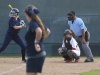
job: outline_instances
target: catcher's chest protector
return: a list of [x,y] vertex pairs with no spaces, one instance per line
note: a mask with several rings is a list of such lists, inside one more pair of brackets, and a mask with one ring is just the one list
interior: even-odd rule
[[67,44],[65,39],[64,43],[65,41],[65,46],[67,49],[68,50],[72,50],[72,45],[70,44],[70,40],[66,40],[68,41]]

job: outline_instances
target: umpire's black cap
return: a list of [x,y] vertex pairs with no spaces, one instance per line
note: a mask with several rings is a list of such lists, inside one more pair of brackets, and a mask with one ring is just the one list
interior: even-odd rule
[[71,11],[66,15],[71,16],[75,15],[75,11]]

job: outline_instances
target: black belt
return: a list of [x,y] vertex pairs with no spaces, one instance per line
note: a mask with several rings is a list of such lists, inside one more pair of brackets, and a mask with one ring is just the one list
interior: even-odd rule
[[[85,34],[85,38],[86,42],[90,40],[89,39],[88,33],[90,32],[86,31]],[[79,36],[81,39],[82,36],[83,35]]]
[[[87,34],[87,31],[84,33]],[[81,36],[83,35],[79,36],[79,37],[83,37]]]

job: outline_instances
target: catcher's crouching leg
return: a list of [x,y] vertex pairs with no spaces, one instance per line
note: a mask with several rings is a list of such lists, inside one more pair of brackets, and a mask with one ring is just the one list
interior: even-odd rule
[[80,59],[79,58],[79,57],[76,53],[71,50],[68,50],[67,52],[68,56],[75,59],[76,60]]
[[61,56],[64,58],[64,61],[70,60],[71,59],[67,54],[65,56]]
[[59,48],[58,51],[59,55],[61,55],[64,59],[64,61],[68,62],[66,61],[71,62],[72,61],[68,54],[67,53],[67,49],[65,48]]

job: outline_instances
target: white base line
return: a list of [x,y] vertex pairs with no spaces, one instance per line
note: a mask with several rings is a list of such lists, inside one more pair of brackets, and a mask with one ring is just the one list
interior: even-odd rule
[[26,65],[25,64],[19,67],[16,67],[16,68],[5,71],[0,73],[0,75],[1,75],[14,71],[22,68]]

